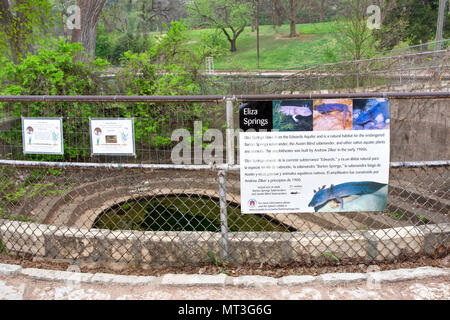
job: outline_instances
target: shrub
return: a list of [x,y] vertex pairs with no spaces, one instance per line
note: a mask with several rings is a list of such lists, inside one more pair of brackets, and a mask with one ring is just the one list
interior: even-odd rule
[[[99,94],[104,87],[97,73],[107,64],[104,60],[98,59],[91,63],[84,63],[77,61],[77,57],[84,52],[82,45],[78,43],[69,43],[61,39],[54,47],[40,49],[36,55],[30,55],[15,65],[5,60],[1,62],[3,67],[0,72],[0,94],[7,95],[92,95]],[[75,145],[67,143],[68,136],[72,135],[72,139],[77,139],[82,127],[86,129],[89,116],[94,116],[91,105],[80,103],[73,103],[71,108],[68,103],[53,103],[50,108],[49,103],[35,102],[28,105],[26,114],[23,113],[24,105],[20,103],[11,104],[0,104],[0,116],[20,117],[22,114],[31,117],[63,117],[65,152],[64,158],[68,159],[88,154],[88,148],[79,148]],[[2,132],[1,137],[12,145],[18,146],[21,139],[16,135],[20,130],[20,123],[16,128],[7,132]],[[33,156],[37,159],[47,159],[47,156]],[[70,118],[78,121],[65,121]]]
[[57,41],[56,48],[41,48],[36,55],[30,55],[19,63],[15,65],[4,60],[4,66],[0,74],[0,88],[2,94],[45,95],[71,95],[94,94],[99,92],[99,79],[96,74],[106,63],[104,60],[98,59],[91,64],[83,64],[82,62],[76,61],[76,57],[84,52],[82,45],[78,43],[69,43],[63,40]]
[[[187,25],[182,22],[173,21],[165,36],[158,36],[152,42],[148,51],[137,53],[131,51],[125,52],[123,62],[124,69],[118,74],[118,84],[121,91],[129,95],[197,95],[202,93],[206,86],[212,85],[209,78],[202,77],[200,73],[205,57],[214,54],[217,49],[206,44],[202,44],[194,49],[185,46]],[[167,104],[162,108],[157,108],[153,105],[138,103],[137,104],[122,106],[124,113],[128,116],[150,115],[150,119],[143,121],[136,119],[135,124],[136,139],[143,137],[150,137],[152,133],[159,132],[170,117],[176,114],[178,119],[187,119],[191,120],[202,119],[204,125],[209,126],[208,120],[203,119],[206,111],[200,104],[181,105]],[[170,143],[170,138],[164,138],[159,136],[150,141],[154,145],[160,146]]]

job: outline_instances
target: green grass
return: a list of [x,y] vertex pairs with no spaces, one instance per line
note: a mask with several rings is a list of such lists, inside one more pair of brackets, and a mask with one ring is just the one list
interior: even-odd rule
[[341,260],[338,257],[332,253],[328,251],[327,251],[322,254],[333,259],[338,262]]
[[[294,38],[289,38],[289,25],[287,24],[275,28],[270,25],[260,26],[260,70],[277,70],[298,69],[303,66],[313,64],[333,63],[344,59],[343,55],[339,48],[339,22],[328,22],[308,24],[297,24],[296,29],[298,36]],[[202,39],[209,35],[218,34],[225,54],[215,59],[214,64],[216,70],[257,70],[256,31],[252,32],[248,25],[237,40],[237,52],[229,53],[230,45],[225,36],[221,31],[209,28],[190,30],[186,33],[187,38],[186,47],[192,48],[199,44]],[[409,46],[405,41],[397,44],[396,49]],[[390,55],[390,52],[378,52],[378,56]],[[158,32],[150,32],[149,37],[162,34]],[[407,53],[407,49],[405,52],[401,51],[397,54]],[[435,46],[430,45],[430,50]]]
[[401,212],[389,212],[386,214],[392,218],[399,220],[401,220],[402,219],[404,214]]
[[[298,24],[296,29],[299,36],[295,38],[289,38],[289,25],[283,25],[275,29],[271,26],[260,26],[260,69],[273,70],[295,68],[307,64],[332,62],[325,54],[325,49],[336,50],[337,42],[334,34],[336,31],[336,22],[323,22],[325,23],[307,24]],[[256,36],[256,31],[251,33],[251,28],[247,27],[237,40],[237,52],[231,53],[215,60],[215,69],[220,70],[241,70],[257,69]],[[192,30],[188,32],[188,45],[195,45],[204,35],[215,33],[214,29],[204,29],[200,30]],[[223,36],[224,49],[229,50],[229,45]]]
[[[297,24],[296,30],[299,35],[295,38],[289,38],[289,25],[287,24],[275,28],[270,25],[260,26],[260,70],[275,70],[298,69],[303,66],[313,64],[333,63],[344,59],[338,45],[339,37],[339,22],[328,22],[308,24]],[[220,35],[220,42],[226,55],[216,58],[214,62],[216,70],[257,70],[256,31],[252,32],[248,25],[237,40],[237,52],[229,53],[230,46],[224,34],[220,31],[211,28],[189,30],[186,34],[187,38],[186,48],[194,48],[205,36],[216,34]],[[114,44],[122,35],[117,34],[108,34]],[[409,47],[407,42],[400,42],[394,49]],[[148,32],[149,37],[160,36],[161,32]],[[387,56],[392,54],[388,51],[377,53],[377,56]],[[406,49],[396,54],[408,53]],[[429,50],[433,49],[435,45],[431,44]]]

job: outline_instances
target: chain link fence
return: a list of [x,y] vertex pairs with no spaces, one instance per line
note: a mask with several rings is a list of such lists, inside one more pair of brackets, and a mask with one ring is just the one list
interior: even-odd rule
[[342,89],[346,91],[351,88],[367,91],[369,87],[379,91],[409,91],[413,87],[420,90],[426,89],[431,86],[443,90],[449,90],[450,76],[450,48],[438,51],[412,52],[401,53],[391,56],[326,64],[317,64],[305,66],[289,72],[242,73],[236,72],[218,78],[215,88],[219,88],[224,92],[232,92],[236,94],[254,94],[287,92],[304,92],[326,90],[334,91]]
[[[239,164],[230,163],[225,141],[232,137],[225,128],[236,129],[239,103],[234,99],[279,99],[280,96],[219,97],[215,96],[149,98],[135,97],[2,97],[0,132],[0,250],[3,254],[76,260],[147,263],[158,265],[194,265],[208,262],[242,264],[298,264],[371,263],[379,261],[400,261],[425,255],[439,257],[450,253],[450,204],[449,153],[447,140],[449,136],[449,96],[446,92],[439,94],[380,95],[390,97],[391,119],[391,164],[388,203],[386,212],[316,213],[242,215],[240,208]],[[133,117],[136,135],[136,157],[94,156],[90,155],[89,118],[116,118]],[[65,155],[23,155],[21,117],[37,117],[63,117]],[[174,165],[170,156],[177,141],[172,141],[172,131],[180,128],[186,129],[189,134],[199,129],[205,139],[199,142],[187,137],[183,141],[191,146],[191,163]],[[219,128],[224,135],[223,150],[216,150],[217,164],[195,160],[195,149],[205,152],[212,141],[204,136],[208,128]],[[237,160],[238,148],[237,142],[232,149]],[[298,96],[286,95],[282,99],[298,99]],[[227,105],[233,112],[227,114]]]

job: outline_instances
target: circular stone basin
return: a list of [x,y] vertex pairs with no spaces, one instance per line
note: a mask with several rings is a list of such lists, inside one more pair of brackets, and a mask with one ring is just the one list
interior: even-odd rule
[[[94,222],[93,227],[98,229],[121,230],[156,231],[204,231],[221,232],[220,210],[219,199],[212,197],[208,197],[197,195],[167,195],[169,196],[149,197],[145,197],[138,199],[130,200],[115,205],[99,214]],[[268,231],[285,232],[296,231],[295,229],[265,215],[245,215],[241,214],[240,206],[233,203],[228,203],[227,210],[229,231],[233,232],[256,231]]]

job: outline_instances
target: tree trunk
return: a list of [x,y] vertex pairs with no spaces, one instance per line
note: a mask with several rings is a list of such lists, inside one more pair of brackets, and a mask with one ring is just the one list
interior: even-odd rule
[[236,52],[237,50],[236,43],[236,39],[231,39],[230,41],[231,47],[230,51],[232,52]]
[[[28,25],[28,21],[25,15],[20,11],[19,9],[15,15],[13,13],[14,7],[10,8],[10,2],[7,0],[0,0],[0,24],[2,31],[5,35],[10,47],[11,55],[14,64],[17,64],[21,58],[23,58],[25,52],[27,47],[26,43],[26,39],[32,32],[32,28]],[[16,5],[19,6],[26,5],[20,1],[18,1]]]
[[284,8],[281,1],[279,0],[277,1],[273,1],[272,8],[272,12],[274,24],[275,25],[279,27],[282,25],[283,21],[282,15],[283,11],[283,7]]
[[[97,29],[97,25],[103,8],[105,4],[106,0],[77,0],[78,7],[79,5],[81,18],[80,23],[80,29],[72,29],[72,43],[77,42],[82,43],[87,54],[89,59],[93,59],[95,55],[95,49]],[[76,58],[80,61],[86,61],[86,56],[82,55]]]
[[319,11],[320,17],[320,22],[324,22],[325,16],[325,9],[326,11],[325,4],[325,0],[321,0],[320,3],[320,7]]
[[296,35],[296,23],[295,19],[291,19],[290,17],[290,33],[289,37],[296,37],[297,33]]

